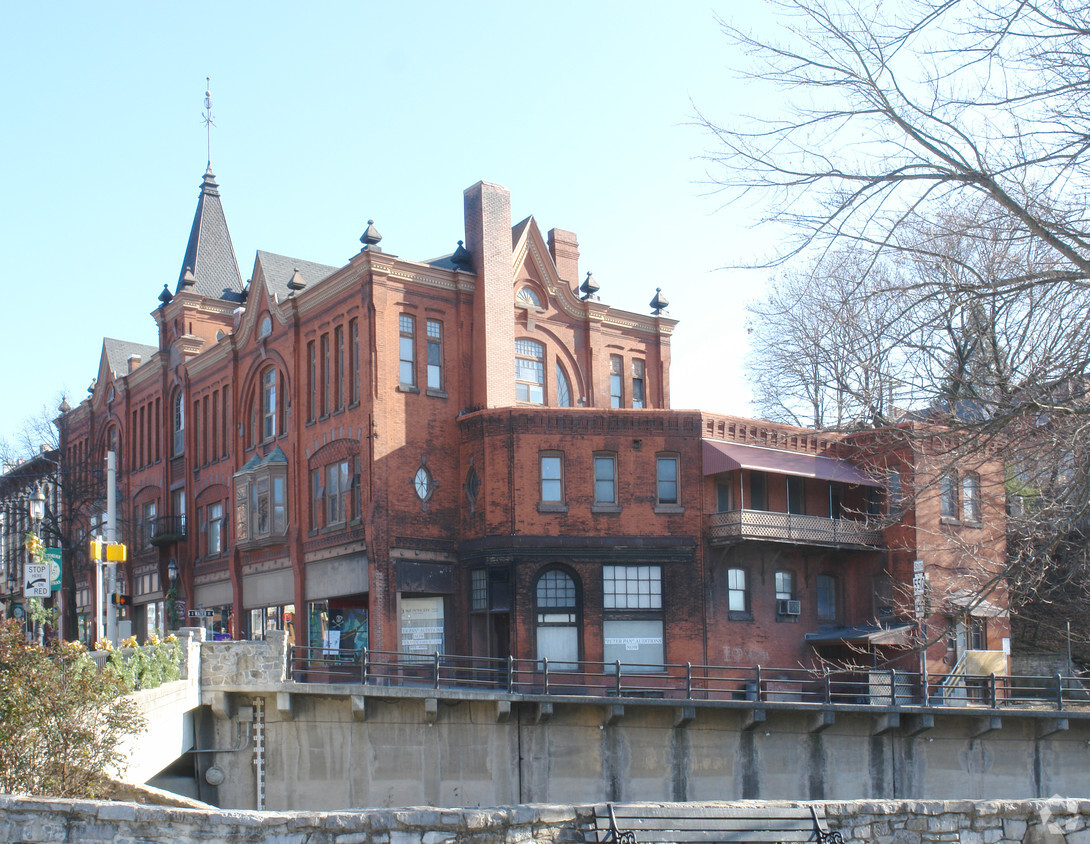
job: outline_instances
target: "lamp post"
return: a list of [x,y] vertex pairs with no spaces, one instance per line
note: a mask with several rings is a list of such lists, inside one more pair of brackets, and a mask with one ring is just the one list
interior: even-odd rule
[[[45,515],[45,496],[40,484],[36,484],[34,493],[29,496],[28,503],[28,512],[34,527],[35,536],[41,541],[41,525]],[[44,640],[45,630],[41,625],[36,625],[40,627],[38,633],[39,645]]]
[[170,591],[169,612],[166,619],[166,628],[164,632],[168,632],[173,628],[177,627],[178,620],[176,617],[177,595],[177,583],[179,572],[176,561],[173,557],[169,559],[168,568],[168,575],[170,583]]

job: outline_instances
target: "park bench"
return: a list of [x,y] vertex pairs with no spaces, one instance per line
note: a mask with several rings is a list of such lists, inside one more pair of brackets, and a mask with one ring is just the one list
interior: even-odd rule
[[595,806],[594,841],[587,844],[776,844],[815,842],[819,844],[844,844],[842,833],[828,830],[823,807],[768,805],[755,801],[751,803],[714,804],[702,803],[600,804]]

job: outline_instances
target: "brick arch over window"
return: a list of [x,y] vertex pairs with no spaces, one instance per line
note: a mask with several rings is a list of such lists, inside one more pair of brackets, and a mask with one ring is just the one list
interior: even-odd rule
[[[245,448],[251,448],[259,443],[272,441],[287,431],[288,419],[288,397],[292,394],[288,374],[290,370],[279,354],[270,353],[267,357],[254,363],[250,368],[243,382],[244,386],[242,391],[244,414],[240,420],[244,426]],[[272,393],[273,407],[269,408],[270,386]],[[271,372],[272,376],[271,384],[268,377]]]
[[576,572],[564,565],[554,564],[542,568],[535,577],[533,588],[535,616],[536,654],[538,659],[548,659],[555,668],[576,668],[581,655],[582,625],[582,584]]
[[111,413],[108,417],[100,433],[96,447],[96,452],[99,456],[99,464],[105,471],[105,460],[107,451],[114,450],[116,455],[116,469],[121,472],[123,464],[123,430],[120,419],[116,415]]
[[319,449],[308,461],[308,484],[309,512],[307,529],[311,532],[327,529],[345,528],[358,523],[361,517],[363,495],[362,468],[359,441],[345,438],[333,441]]

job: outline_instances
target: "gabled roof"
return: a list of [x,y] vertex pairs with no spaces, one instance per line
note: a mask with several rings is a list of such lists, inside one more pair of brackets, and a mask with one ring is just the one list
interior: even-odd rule
[[141,356],[142,362],[146,362],[159,351],[158,347],[110,338],[103,338],[103,354],[106,360],[109,370],[119,376],[128,375],[128,361],[131,356],[136,355]]
[[[243,285],[214,175],[209,165],[204,176],[193,222],[175,293],[187,289],[205,297],[241,303]],[[194,282],[191,287],[184,284],[187,270],[192,273]]]
[[260,267],[268,293],[278,295],[282,299],[294,292],[287,285],[297,270],[309,288],[336,272],[339,268],[259,250],[256,254],[256,263]]

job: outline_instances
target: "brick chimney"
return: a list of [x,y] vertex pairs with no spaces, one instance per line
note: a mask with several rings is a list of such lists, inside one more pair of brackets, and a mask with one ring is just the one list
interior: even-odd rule
[[464,191],[466,247],[469,251],[476,276],[473,310],[472,405],[491,408],[515,405],[512,240],[509,190],[499,185],[482,181]]
[[137,354],[129,355],[128,362],[128,373],[130,374],[140,367],[142,360],[142,356]]
[[548,233],[548,247],[561,279],[567,282],[572,289],[576,288],[579,283],[579,254],[577,238],[574,232],[553,228]]

